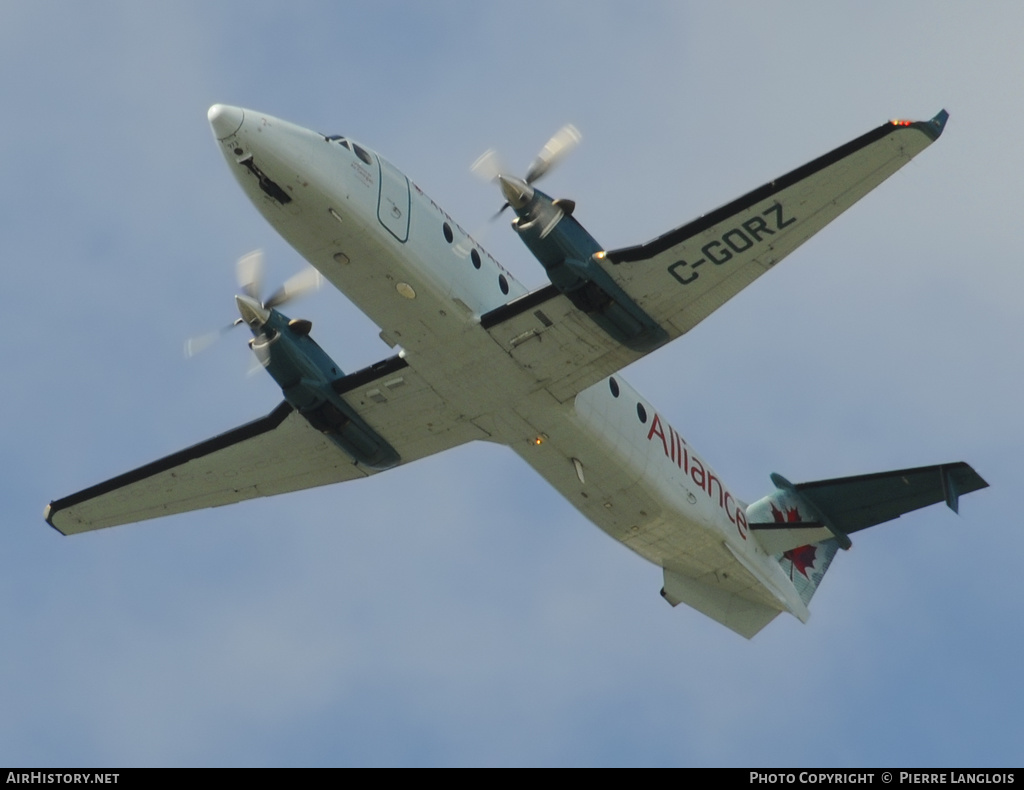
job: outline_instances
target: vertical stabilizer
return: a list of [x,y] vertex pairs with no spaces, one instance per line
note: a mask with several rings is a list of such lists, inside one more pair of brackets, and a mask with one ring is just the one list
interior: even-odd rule
[[782,565],[805,605],[809,603],[839,548],[839,543],[834,537],[824,541],[795,548],[776,556],[776,560]]
[[772,554],[782,567],[804,604],[808,604],[841,545],[834,533],[824,522],[823,515],[800,495],[792,485],[776,474],[772,479],[778,487],[774,492],[749,506],[747,510],[747,518],[755,536],[767,553]]

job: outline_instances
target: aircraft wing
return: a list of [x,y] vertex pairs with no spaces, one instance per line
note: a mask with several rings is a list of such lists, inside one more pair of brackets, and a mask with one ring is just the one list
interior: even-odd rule
[[944,110],[927,122],[891,121],[693,221],[644,244],[607,252],[605,269],[638,305],[674,338],[684,334],[881,183],[939,137],[949,116]]
[[[606,252],[603,267],[630,297],[674,339],[685,333],[908,162],[941,134],[948,116],[944,110],[928,122],[892,121],[716,210],[643,245]],[[523,367],[529,369],[558,402],[566,402],[582,390],[644,355],[617,342],[552,285],[546,285],[481,316],[481,324],[498,344]]]
[[819,481],[793,485],[777,475],[771,477],[779,488],[792,490],[814,507],[828,524],[846,535],[896,518],[905,513],[944,501],[953,511],[957,513],[959,496],[987,487],[987,483],[965,462],[954,463]]
[[[358,465],[328,438],[318,431],[285,401],[267,416],[54,502],[46,508],[46,520],[65,535],[324,485],[368,476],[374,471]],[[334,387],[368,424],[388,440],[405,463],[486,435],[475,426],[449,413],[443,401],[401,357],[395,357],[337,380]]]

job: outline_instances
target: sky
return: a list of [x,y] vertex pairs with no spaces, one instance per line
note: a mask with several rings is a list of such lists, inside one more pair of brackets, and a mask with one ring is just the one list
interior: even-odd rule
[[[1024,467],[1022,249],[1024,78],[1020,3],[850,2],[375,2],[0,2],[0,252],[6,283],[1,432],[6,458],[0,488],[0,764],[15,766],[1020,766],[1022,759],[1024,544],[1018,493]],[[887,121],[951,113],[941,140],[685,337],[623,372],[747,502],[769,493],[771,471],[798,482],[965,459],[992,485],[961,500],[960,516],[936,506],[857,535],[815,595],[807,625],[783,614],[751,642],[659,595],[661,572],[594,528],[506,448],[473,444],[363,481],[65,538],[43,523],[45,503],[267,413],[281,400],[269,376],[251,376],[243,331],[190,361],[181,354],[183,339],[234,319],[234,260],[255,247],[266,250],[271,285],[304,264],[259,216],[224,165],[205,118],[215,102],[250,107],[321,131],[353,137],[392,160],[526,285],[542,285],[544,274],[504,221],[488,223],[501,198],[468,167],[489,146],[524,168],[558,126],[574,122],[584,141],[543,186],[578,203],[575,215],[607,249],[645,242]],[[346,371],[389,356],[373,325],[338,292],[327,287],[290,310],[314,322],[313,335]]]

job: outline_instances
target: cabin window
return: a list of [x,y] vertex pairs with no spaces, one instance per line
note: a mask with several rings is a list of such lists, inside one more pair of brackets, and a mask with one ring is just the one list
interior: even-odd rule
[[473,265],[475,269],[480,269],[482,264],[480,255],[475,248],[471,250],[470,256]]
[[498,277],[499,286],[503,294],[507,295],[509,292],[509,286],[506,278],[503,274]]
[[609,384],[610,390],[613,396],[617,398],[620,393],[619,385],[614,377],[609,379]]
[[451,226],[445,221],[442,228],[444,237],[448,243],[452,243],[454,236]]
[[637,403],[637,414],[639,419],[642,423],[646,423],[647,419],[647,414],[645,409],[642,403]]

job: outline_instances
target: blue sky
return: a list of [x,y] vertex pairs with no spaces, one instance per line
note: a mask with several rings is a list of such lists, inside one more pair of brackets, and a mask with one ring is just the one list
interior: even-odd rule
[[[6,279],[2,436],[8,460],[0,484],[0,765],[1020,765],[1022,548],[1018,496],[1024,435],[1020,233],[1024,58],[1017,44],[1024,14],[1015,3],[458,3],[66,3],[0,2],[0,244]],[[577,200],[577,216],[608,249],[642,241],[690,219],[894,117],[929,118],[945,106],[952,116],[941,141],[686,337],[628,369],[627,376],[749,502],[767,493],[772,470],[799,481],[957,460],[968,460],[993,486],[962,501],[960,518],[938,507],[858,535],[853,550],[838,557],[814,601],[809,625],[783,616],[751,642],[659,596],[660,573],[590,525],[507,449],[472,445],[365,481],[65,539],[42,522],[44,503],[270,411],[281,399],[268,376],[246,377],[249,361],[241,333],[188,363],[180,355],[183,338],[232,320],[235,258],[257,246],[266,249],[271,283],[303,265],[247,202],[221,160],[204,116],[215,101],[249,106],[328,133],[345,133],[384,153],[466,228],[484,227],[500,198],[468,173],[469,164],[490,145],[524,167],[551,133],[571,120],[585,140],[544,189]],[[387,356],[373,326],[340,294],[326,288],[291,311],[314,320],[314,337],[347,370]],[[544,275],[503,221],[485,229],[484,245],[523,282],[540,285]]]

